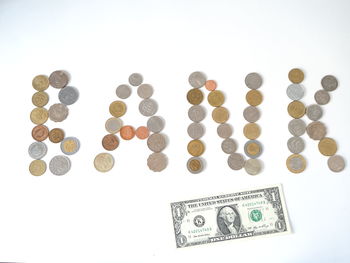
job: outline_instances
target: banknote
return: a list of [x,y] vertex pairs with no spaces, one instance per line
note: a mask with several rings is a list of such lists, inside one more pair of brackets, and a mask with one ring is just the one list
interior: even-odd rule
[[229,240],[290,233],[290,227],[283,194],[282,189],[280,185],[265,187],[233,193],[171,203],[171,207],[176,243],[178,248]]

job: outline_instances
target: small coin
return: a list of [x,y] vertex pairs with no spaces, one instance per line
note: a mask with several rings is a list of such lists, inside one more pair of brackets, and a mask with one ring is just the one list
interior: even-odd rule
[[165,136],[164,135],[159,133],[155,133],[155,134],[150,135],[147,140],[147,145],[150,150],[154,152],[160,152],[165,149],[166,145],[167,145]]
[[203,73],[199,72],[194,72],[192,73],[191,73],[188,80],[190,84],[193,88],[200,88],[204,86],[206,82],[206,77]]
[[64,139],[65,135],[64,131],[62,129],[58,128],[53,128],[55,129],[50,130],[49,135],[49,140],[54,143],[58,143],[62,141]]
[[199,139],[204,135],[205,131],[205,130],[203,125],[199,123],[191,123],[188,127],[187,132],[189,136],[193,139]]
[[106,131],[112,134],[114,134],[118,132],[121,128],[123,125],[123,121],[119,118],[112,117],[108,119],[105,124]]
[[245,120],[252,123],[258,121],[260,118],[260,112],[258,108],[253,106],[249,106],[243,110],[243,115],[245,119]]
[[164,129],[165,123],[163,119],[159,116],[153,116],[149,118],[147,122],[147,127],[150,131],[154,133],[158,133]]
[[49,109],[49,119],[55,122],[60,122],[64,121],[67,117],[69,113],[69,110],[67,106],[61,103],[56,103],[58,104],[53,104]]
[[137,90],[138,96],[144,99],[146,99],[150,98],[153,94],[153,87],[149,84],[143,84],[139,86]]
[[317,104],[321,105],[325,105],[330,101],[330,97],[329,93],[325,90],[319,90],[314,94],[314,98]]
[[245,79],[245,83],[247,87],[253,90],[255,90],[261,87],[262,83],[262,77],[257,73],[253,72],[248,74]]
[[79,151],[80,147],[80,141],[75,137],[66,137],[61,143],[60,147],[62,152],[67,155],[72,155]]
[[215,91],[211,91],[208,95],[208,101],[210,105],[214,107],[218,107],[222,105],[223,104],[225,100],[225,96],[224,95],[221,91],[217,90],[213,90]]
[[42,160],[33,160],[30,164],[29,166],[29,170],[31,174],[35,176],[39,176],[43,175],[46,171],[47,167],[46,168],[46,163]]
[[66,105],[71,105],[75,103],[78,100],[79,96],[79,92],[75,87],[67,86],[60,90],[58,95],[60,102]]
[[52,87],[60,89],[64,87],[68,84],[69,78],[68,74],[61,70],[56,71],[52,72],[50,76],[49,77],[49,82]]
[[49,164],[49,168],[52,174],[59,176],[66,174],[70,169],[71,167],[71,162],[69,158],[65,156],[61,155],[56,155],[58,156],[55,156],[51,159]]
[[114,134],[107,134],[109,135],[105,135],[102,140],[102,144],[103,148],[109,151],[112,151],[116,149],[119,145],[119,141],[118,137]]
[[34,142],[29,146],[28,150],[29,156],[34,159],[38,159],[37,160],[41,159],[46,155],[47,151],[47,147],[45,143],[41,142]]
[[203,100],[204,96],[202,91],[196,88],[189,90],[187,94],[187,98],[188,102],[192,104],[192,105],[196,105],[200,104]]
[[297,68],[293,68],[295,69],[290,70],[288,76],[289,80],[293,83],[297,84],[301,83],[304,79],[304,75],[303,71]]
[[294,136],[295,137],[291,137],[287,142],[287,146],[290,152],[291,152],[295,154],[299,154],[300,153],[304,150],[305,146],[304,140],[300,137]]
[[155,100],[151,99],[145,99],[141,101],[139,105],[139,110],[142,115],[148,117],[153,115],[157,112],[158,108],[157,102]]
[[129,76],[129,81],[130,85],[134,86],[138,86],[142,84],[143,80],[143,78],[141,74],[137,73],[134,73]]
[[255,140],[251,140],[247,141],[244,147],[245,154],[249,157],[254,159],[259,157],[262,153],[263,148],[261,143],[259,141]]
[[255,123],[249,123],[245,125],[243,131],[245,137],[252,140],[256,139],[260,136],[261,132],[259,125]]
[[292,154],[287,158],[286,165],[289,171],[290,171],[293,173],[300,173],[304,171],[306,167],[306,161],[304,157],[302,155],[298,154]]
[[239,170],[243,168],[245,164],[245,159],[243,155],[238,153],[232,153],[228,158],[228,165],[231,169],[235,170]]
[[329,169],[334,172],[341,172],[345,167],[345,161],[343,157],[339,155],[334,155],[330,157],[329,156],[328,163],[327,161]]
[[246,101],[247,101],[249,105],[253,106],[257,106],[261,104],[263,99],[262,93],[257,90],[250,90],[246,95]]
[[127,140],[131,140],[135,135],[135,131],[133,127],[129,125],[125,125],[127,126],[123,126],[120,130],[120,135],[122,139]]
[[212,115],[212,117],[215,122],[220,123],[224,123],[228,120],[229,116],[229,114],[228,110],[224,107],[217,107],[213,110]]
[[49,100],[49,96],[46,92],[40,91],[35,93],[34,93],[32,97],[32,103],[37,107],[43,107],[47,104]]
[[204,164],[202,158],[198,157],[192,157],[188,160],[187,164],[187,168],[191,173],[196,174],[197,174],[203,171],[204,167]]
[[112,155],[108,153],[101,153],[97,155],[94,160],[94,168],[100,172],[107,172],[111,170],[113,168],[114,164],[114,159]]
[[43,141],[48,137],[49,133],[49,132],[48,128],[44,125],[37,125],[39,126],[35,126],[32,130],[32,137],[37,141]]
[[256,159],[248,159],[245,163],[244,167],[247,173],[251,175],[255,175],[259,174],[262,169],[262,164],[260,160]]
[[155,172],[159,172],[163,170],[167,167],[168,161],[168,160],[167,156],[163,153],[154,153],[150,154],[147,160],[147,164],[150,170],[154,171]]
[[206,112],[203,106],[199,105],[195,105],[191,107],[190,108],[188,111],[188,115],[191,121],[192,120],[194,122],[198,122],[202,121],[205,117],[206,116]]
[[322,108],[320,106],[316,104],[312,104],[306,108],[306,114],[310,120],[316,121],[320,119],[322,117],[323,113]]
[[233,131],[232,126],[227,123],[224,123],[220,124],[217,128],[217,132],[218,136],[225,139],[230,137],[232,135]]
[[325,126],[322,122],[317,121],[315,122],[311,122],[306,128],[307,133],[311,139],[316,140],[320,140],[326,136],[327,132],[327,130]]
[[292,100],[299,100],[303,98],[304,96],[304,87],[300,84],[293,84],[289,85],[286,92],[288,97]]
[[115,101],[111,103],[109,107],[109,111],[111,115],[117,118],[123,116],[126,112],[127,108],[125,103],[121,101]]
[[304,121],[300,119],[294,119],[290,121],[288,125],[288,129],[291,134],[295,136],[301,136],[305,133],[306,129],[306,125]]
[[226,139],[222,141],[221,146],[223,152],[227,154],[231,154],[235,152],[236,152],[237,148],[237,145],[235,141],[231,138],[226,138]]
[[141,126],[137,128],[135,132],[137,138],[141,139],[141,140],[145,139],[149,137],[149,132],[148,128],[144,126]]
[[324,90],[329,91],[334,91],[338,86],[338,82],[336,78],[334,76],[330,75],[326,75],[326,76],[322,78],[321,83],[322,86]]
[[287,109],[290,116],[296,119],[303,117],[306,111],[306,109],[303,103],[299,101],[294,101],[289,104]]
[[212,91],[216,89],[217,88],[217,84],[216,81],[212,80],[207,80],[205,84],[205,88],[209,91]]
[[132,91],[130,86],[125,84],[121,84],[123,85],[119,85],[116,89],[116,95],[121,99],[125,99],[129,97],[131,95]]
[[48,112],[45,108],[35,108],[31,111],[30,116],[30,118],[33,123],[38,125],[43,124],[48,120],[49,113]]
[[197,157],[203,154],[205,150],[205,148],[204,143],[200,140],[193,140],[188,143],[187,149],[190,155]]
[[34,89],[38,91],[42,91],[46,90],[49,86],[49,80],[47,76],[43,75],[39,75],[35,77],[34,78],[32,81],[32,85]]
[[318,146],[320,153],[326,156],[333,156],[337,151],[337,145],[335,141],[331,138],[330,138],[327,137],[320,140]]

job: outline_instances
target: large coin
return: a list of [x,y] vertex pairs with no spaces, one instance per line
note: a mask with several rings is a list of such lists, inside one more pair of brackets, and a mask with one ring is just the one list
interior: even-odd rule
[[157,112],[158,108],[157,102],[155,100],[151,99],[145,99],[141,101],[139,105],[139,110],[142,115],[147,117],[152,116]]
[[319,90],[314,94],[314,98],[317,104],[321,105],[325,105],[326,104],[330,101],[330,97],[329,93],[325,90]]
[[306,114],[310,120],[317,121],[322,117],[323,113],[322,109],[319,105],[315,104],[311,104],[313,105],[309,105],[306,109]]
[[67,117],[69,112],[69,110],[67,106],[61,103],[56,103],[58,104],[54,104],[51,106],[50,107],[48,113],[49,111],[49,116],[50,120],[54,121],[55,122],[60,122],[64,121]]
[[293,173],[300,173],[304,171],[306,167],[306,161],[302,155],[298,154],[293,154],[289,156],[286,162],[286,163],[288,170],[292,172]]
[[189,171],[194,174],[197,174],[203,171],[204,167],[204,163],[202,159],[203,158],[197,157],[193,157],[189,159],[187,163],[187,167],[188,171]]
[[342,156],[338,155],[334,155],[330,157],[329,156],[328,163],[327,161],[329,169],[334,172],[341,172],[345,167],[345,161]]
[[291,152],[295,154],[299,154],[300,153],[304,150],[305,146],[304,140],[300,137],[294,136],[295,137],[291,137],[287,142],[287,146],[290,152]]
[[168,160],[167,156],[163,153],[154,153],[150,154],[147,160],[147,164],[150,170],[154,171],[155,172],[159,172],[163,170],[167,167],[168,161]]
[[226,138],[221,144],[222,151],[227,154],[231,154],[234,153],[237,149],[237,145],[235,141],[231,138]]
[[29,146],[28,151],[28,152],[31,158],[36,159],[38,160],[43,158],[46,155],[47,151],[47,147],[45,143],[41,142],[34,142]]
[[247,173],[251,175],[255,175],[259,174],[262,169],[262,163],[257,159],[248,159],[245,163],[244,167]]
[[300,119],[294,119],[290,121],[288,125],[288,129],[291,134],[295,136],[301,136],[305,133],[306,127],[306,125],[304,121]]
[[103,148],[109,151],[112,151],[116,149],[119,145],[119,140],[117,136],[113,134],[109,134],[105,136],[104,136],[102,140],[102,144]]
[[189,142],[187,148],[188,152],[193,156],[197,157],[203,154],[205,150],[205,146],[203,142],[200,140],[193,140]]
[[71,166],[71,162],[69,158],[65,156],[61,155],[57,155],[52,158],[49,164],[49,168],[52,173],[52,174],[60,176],[65,174],[70,170]]
[[258,108],[253,106],[249,106],[243,110],[243,115],[245,119],[245,120],[252,123],[258,121],[260,117],[260,112]]
[[142,84],[143,80],[143,78],[141,74],[137,73],[134,73],[129,76],[129,81],[130,85],[134,86],[138,86]]
[[195,72],[191,73],[188,80],[190,84],[193,88],[199,88],[204,86],[206,82],[207,78],[206,77],[203,73],[199,72]]
[[118,132],[122,127],[123,125],[123,121],[119,118],[111,117],[106,121],[105,126],[106,129],[109,133],[114,134]]
[[303,103],[299,101],[294,101],[289,104],[287,109],[290,116],[296,119],[303,117],[306,111],[306,109]]
[[124,99],[128,98],[131,95],[132,91],[129,85],[123,84],[121,85],[119,85],[116,89],[116,94],[119,98]]
[[263,100],[263,97],[261,93],[257,90],[250,90],[246,95],[246,101],[247,101],[249,105],[253,106],[257,106],[261,104]]
[[255,140],[256,139],[260,136],[261,132],[259,125],[255,123],[249,123],[245,125],[243,131],[245,137],[251,140]]
[[111,115],[117,118],[123,116],[127,110],[126,105],[124,102],[120,101],[115,101],[111,103],[109,107],[109,111]]
[[30,118],[33,123],[38,125],[43,124],[48,120],[49,115],[48,111],[44,108],[36,108],[32,110],[30,114]]
[[150,150],[154,152],[160,152],[165,149],[166,145],[167,145],[167,141],[165,136],[164,135],[159,133],[156,133],[149,136],[147,141],[147,145]]
[[43,75],[39,75],[35,77],[34,78],[32,81],[32,85],[34,89],[38,91],[42,91],[46,90],[49,86],[49,80],[47,76]]
[[75,137],[66,137],[61,143],[60,147],[62,152],[67,155],[72,155],[79,151],[80,147],[80,143],[78,139]]
[[254,159],[259,157],[262,153],[262,149],[263,149],[262,145],[259,141],[255,140],[248,140],[244,146],[244,151],[247,156]]
[[49,140],[54,143],[58,143],[62,141],[64,139],[65,135],[64,131],[62,129],[58,128],[53,128],[55,129],[50,130],[49,135]]
[[192,104],[193,105],[199,105],[203,100],[204,96],[202,91],[198,89],[194,88],[196,89],[193,89],[189,90],[187,94],[187,98],[188,102]]
[[165,125],[164,119],[159,116],[153,116],[149,118],[147,122],[147,127],[151,132],[158,133],[162,131]]
[[187,132],[189,136],[193,139],[200,139],[204,134],[205,130],[203,125],[199,123],[191,123],[188,127]]
[[79,93],[77,89],[73,87],[69,86],[67,86],[60,90],[58,95],[60,102],[66,105],[71,105],[75,103],[78,99],[79,97]]
[[203,106],[199,105],[195,105],[191,107],[190,108],[188,111],[188,115],[191,121],[192,120],[194,122],[198,122],[202,121],[205,117],[206,116],[206,112]]
[[29,170],[31,174],[35,176],[39,176],[43,175],[46,171],[46,163],[42,160],[33,160],[30,164],[29,166]]
[[49,82],[52,87],[60,89],[64,87],[68,84],[69,78],[68,74],[65,72],[61,70],[59,70],[51,73],[49,77]]
[[326,156],[333,156],[337,151],[337,145],[335,141],[331,138],[326,137],[326,138],[321,139],[318,145],[318,146],[320,153]]
[[107,172],[111,170],[113,168],[114,164],[114,159],[112,155],[108,153],[101,153],[97,155],[94,160],[94,167],[100,172]]
[[39,126],[35,126],[32,130],[32,137],[37,141],[43,141],[48,137],[49,133],[49,132],[48,128],[44,125],[37,125]]
[[327,130],[325,126],[322,122],[316,121],[317,122],[312,122],[308,125],[306,129],[307,133],[311,139],[316,140],[320,140],[326,136],[327,132]]
[[213,110],[212,115],[213,120],[218,123],[224,123],[228,120],[229,116],[229,114],[228,110],[224,107],[218,107]]
[[326,76],[322,78],[321,83],[322,87],[327,91],[334,91],[338,86],[338,82],[336,78],[334,76],[330,75],[326,75]]
[[243,168],[245,164],[245,159],[243,155],[238,153],[233,153],[228,157],[228,161],[227,161],[230,168],[234,170],[239,170]]
[[214,107],[218,107],[222,105],[223,104],[225,100],[225,96],[224,95],[221,91],[217,90],[213,90],[215,91],[211,91],[208,95],[208,101],[210,105]]
[[253,72],[248,74],[245,79],[245,83],[247,87],[254,90],[260,88],[262,84],[262,77],[257,73]]
[[291,82],[296,84],[301,83],[304,79],[304,75],[303,71],[297,68],[293,68],[295,69],[290,70],[288,74],[288,77]]
[[48,102],[49,101],[49,97],[47,93],[42,91],[41,91],[34,93],[32,97],[32,103],[37,107],[41,107],[45,106]]
[[287,92],[287,96],[292,100],[299,100],[303,98],[304,94],[304,89],[302,85],[298,84],[293,84],[289,85],[286,92]]
[[153,94],[153,87],[149,84],[143,84],[138,87],[137,92],[138,96],[144,99],[146,99],[150,98]]
[[227,123],[224,123],[220,124],[217,128],[217,132],[218,136],[225,139],[230,137],[232,135],[233,131],[233,130],[230,124]]

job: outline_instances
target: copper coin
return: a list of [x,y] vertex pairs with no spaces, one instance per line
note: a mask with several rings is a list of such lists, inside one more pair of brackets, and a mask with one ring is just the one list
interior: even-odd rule
[[321,139],[318,145],[318,146],[320,153],[326,156],[333,156],[337,151],[337,145],[335,141],[331,138],[326,137],[326,138]]
[[263,97],[261,92],[257,90],[250,90],[246,95],[246,101],[247,101],[249,105],[253,106],[257,106],[261,104],[263,99]]
[[49,86],[49,80],[47,76],[43,75],[39,75],[35,77],[34,78],[32,81],[32,85],[34,89],[38,91],[42,91],[46,90]]
[[144,139],[148,138],[149,134],[149,132],[148,128],[144,126],[141,126],[137,128],[135,134],[136,132],[136,135],[138,138],[143,140]]
[[47,93],[42,91],[41,91],[33,94],[32,99],[32,103],[37,107],[41,107],[45,106],[48,102],[49,101],[49,97]]
[[311,122],[306,128],[307,133],[311,139],[316,140],[320,140],[326,136],[327,132],[326,126],[321,122],[317,121],[313,122]]
[[107,134],[109,135],[105,135],[102,140],[102,144],[103,148],[109,151],[112,151],[116,149],[119,145],[119,140],[117,136],[113,134]]
[[334,172],[341,172],[345,167],[345,161],[343,157],[339,155],[334,155],[329,158],[327,163],[330,170]]
[[229,116],[229,114],[228,110],[224,107],[218,107],[213,110],[212,115],[213,120],[218,123],[224,123],[228,120]]
[[125,114],[126,110],[126,104],[124,102],[120,101],[115,101],[110,104],[109,109],[111,115],[117,118],[123,116]]
[[44,108],[36,108],[31,111],[30,118],[33,123],[38,125],[41,124],[45,123],[48,119],[49,115],[48,111]]
[[68,84],[69,78],[69,77],[66,72],[65,72],[61,70],[57,70],[57,71],[52,72],[49,77],[49,82],[52,87],[60,89],[64,87]]
[[243,131],[245,137],[249,139],[254,140],[258,138],[260,136],[261,132],[259,125],[255,123],[249,123],[245,125]]
[[287,158],[286,165],[289,171],[290,171],[293,173],[300,173],[304,171],[306,167],[306,161],[304,157],[302,155],[298,154],[292,154]]
[[225,96],[224,95],[221,91],[217,90],[213,91],[212,91],[208,94],[208,98],[207,98],[210,105],[214,107],[218,107],[222,105],[223,104],[225,100]]
[[43,175],[46,171],[47,167],[45,162],[42,160],[33,160],[30,164],[29,169],[30,173],[35,176],[39,176]]
[[43,141],[48,137],[49,133],[49,132],[48,128],[44,125],[37,125],[39,126],[35,126],[32,130],[32,136],[35,140],[39,141]]
[[306,111],[305,105],[302,102],[298,101],[294,101],[289,104],[287,109],[290,116],[296,119],[298,119],[304,116]]
[[214,91],[217,87],[217,83],[213,80],[207,80],[205,84],[205,88],[210,91]]
[[289,80],[293,83],[297,84],[302,82],[304,79],[304,75],[303,71],[297,68],[295,68],[291,70],[290,71],[288,75]]
[[188,102],[194,105],[196,105],[200,104],[203,100],[204,97],[202,91],[197,88],[196,88],[189,90],[187,94],[187,98]]
[[188,152],[193,156],[197,157],[203,154],[205,150],[205,147],[202,141],[200,140],[193,140],[189,142],[187,148]]
[[133,127],[129,125],[125,126],[123,126],[120,130],[120,134],[121,138],[123,138],[125,140],[131,140],[135,135],[135,131]]
[[50,130],[49,135],[49,140],[54,143],[59,143],[64,139],[65,135],[64,131],[62,129],[58,128],[53,128],[55,129]]

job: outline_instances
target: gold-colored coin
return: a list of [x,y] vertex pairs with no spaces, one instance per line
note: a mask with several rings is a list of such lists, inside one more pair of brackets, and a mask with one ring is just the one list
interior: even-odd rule
[[194,159],[189,162],[189,167],[192,171],[196,172],[200,170],[201,168],[202,170],[202,165],[200,161],[196,159]]
[[304,157],[302,155],[298,154],[293,154],[289,156],[286,162],[286,165],[289,171],[290,171],[293,173],[300,173],[304,171],[306,167],[306,161]]
[[33,123],[38,125],[41,124],[45,123],[48,119],[49,113],[48,115],[48,111],[44,108],[36,108],[31,111],[30,118]]
[[126,110],[126,104],[124,102],[120,101],[115,101],[110,104],[109,110],[112,116],[117,117],[117,118],[123,116],[125,114]]
[[46,163],[42,160],[35,160],[31,162],[29,168],[30,173],[35,176],[39,176],[43,175],[46,171]]
[[256,156],[259,152],[260,154],[261,149],[259,144],[255,143],[251,143],[247,146],[246,150],[248,154],[252,156]]
[[250,90],[246,95],[246,101],[247,101],[249,105],[253,106],[257,106],[261,104],[263,99],[263,97],[261,92],[257,90]]
[[258,125],[255,123],[249,123],[244,126],[243,132],[246,138],[253,140],[258,138],[260,136],[261,132],[259,125]]
[[213,90],[215,91],[211,91],[208,95],[208,101],[211,106],[217,107],[221,106],[224,102],[225,101],[225,97],[223,93],[222,92],[218,90]]
[[327,138],[324,138],[319,142],[318,146],[320,153],[326,156],[333,156],[337,151],[337,146],[336,141],[330,138],[326,137]]
[[204,97],[202,91],[200,89],[196,88],[189,90],[187,94],[187,98],[188,102],[194,105],[196,105],[200,104],[203,100]]
[[302,82],[304,79],[304,75],[303,71],[297,68],[293,68],[295,69],[290,70],[288,76],[289,80],[293,83],[297,84]]
[[289,104],[287,109],[290,116],[296,119],[298,119],[304,116],[306,111],[306,107],[305,106],[302,102],[298,101],[294,101]]
[[111,170],[113,168],[114,164],[114,159],[112,155],[108,153],[101,153],[97,155],[94,160],[94,165],[96,169],[97,170],[101,172],[107,172]]
[[33,78],[32,83],[33,88],[37,90],[38,91],[42,91],[46,90],[49,86],[49,80],[47,76],[43,75],[39,75]]
[[44,106],[48,103],[49,99],[49,95],[45,92],[40,91],[33,94],[32,98],[32,102],[35,106],[39,107],[43,107]]
[[213,110],[212,115],[213,120],[218,123],[224,123],[228,120],[229,116],[229,114],[228,110],[224,107],[218,107]]
[[188,152],[193,156],[195,156],[197,157],[203,154],[205,150],[205,147],[202,141],[200,140],[193,140],[189,142],[187,148]]

